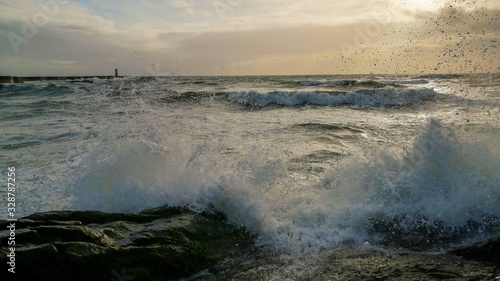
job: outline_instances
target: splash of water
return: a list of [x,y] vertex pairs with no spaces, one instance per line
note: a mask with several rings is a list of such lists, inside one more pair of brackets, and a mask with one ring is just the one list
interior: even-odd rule
[[302,185],[298,183],[282,158],[224,153],[225,146],[207,143],[189,148],[185,144],[163,143],[147,141],[125,141],[119,145],[114,142],[113,154],[102,153],[87,157],[85,166],[90,168],[75,178],[74,189],[70,191],[74,209],[94,209],[106,211],[137,211],[166,204],[173,206],[183,205],[197,211],[214,209],[227,215],[229,222],[245,228],[260,238],[258,244],[281,250],[304,252],[333,248],[346,241],[367,242],[409,248],[428,249],[459,242],[472,237],[483,237],[500,225],[500,158],[496,150],[486,147],[482,141],[474,143],[459,141],[452,129],[446,127],[432,119],[412,147],[401,153],[381,152],[368,157],[368,161],[352,158],[330,172],[317,184]]

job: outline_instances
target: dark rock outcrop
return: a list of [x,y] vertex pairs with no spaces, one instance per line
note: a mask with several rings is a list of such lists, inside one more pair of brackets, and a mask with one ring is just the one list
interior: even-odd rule
[[[169,280],[183,278],[210,267],[223,258],[230,256],[241,249],[252,245],[251,238],[243,230],[235,228],[225,223],[224,217],[206,213],[198,214],[182,208],[163,207],[137,214],[108,214],[100,212],[57,212],[37,213],[16,222],[16,274],[7,272],[7,255],[10,249],[2,246],[7,245],[10,231],[0,231],[1,254],[0,259],[3,269],[0,274],[0,280],[113,280]],[[0,220],[0,227],[5,230],[9,222]]]
[[495,263],[500,266],[500,235],[485,242],[477,243],[471,246],[461,248],[450,252],[451,253],[468,259],[481,261],[489,263]]
[[6,229],[10,222],[0,220],[0,262],[3,266],[0,276],[0,280],[162,280],[317,280],[494,280],[500,275],[500,236],[481,243],[444,253],[436,254],[382,250],[367,246],[348,244],[339,249],[319,251],[316,255],[297,255],[262,249],[254,247],[255,237],[250,236],[246,231],[229,225],[223,215],[216,213],[195,213],[184,208],[161,207],[136,214],[111,214],[93,211],[81,212],[71,212],[67,211],[38,213],[16,221],[15,275],[7,271],[9,248],[7,247],[10,231]]

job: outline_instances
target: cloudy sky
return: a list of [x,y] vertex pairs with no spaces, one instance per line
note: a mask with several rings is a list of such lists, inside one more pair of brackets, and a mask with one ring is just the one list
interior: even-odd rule
[[111,75],[117,67],[122,75],[238,75],[392,73],[396,74],[435,73],[500,72],[500,1],[474,0],[280,0],[26,0],[0,0],[0,75],[26,76],[41,75]]

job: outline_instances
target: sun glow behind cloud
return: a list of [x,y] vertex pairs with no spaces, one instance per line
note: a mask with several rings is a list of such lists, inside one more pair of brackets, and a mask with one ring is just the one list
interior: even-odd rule
[[[498,19],[500,4],[486,1],[474,4],[470,1],[412,0],[295,1],[285,0],[266,1],[260,0],[247,1],[225,0],[216,1],[188,0],[154,1],[150,0],[134,1],[113,0],[105,1],[90,0],[72,1],[58,6],[58,11],[42,26],[36,26],[36,32],[27,36],[23,32],[30,29],[25,27],[44,8],[34,0],[22,0],[16,1],[0,0],[0,58],[1,64],[0,75],[35,75],[106,74],[118,67],[124,75],[211,75],[367,73],[478,72],[498,71],[500,55],[496,50],[500,41]],[[17,55],[8,35],[13,33],[25,39],[17,46]],[[76,63],[58,64],[53,61],[70,61]]]
[[434,11],[440,8],[442,5],[441,1],[437,0],[392,0],[394,1],[396,5],[398,5],[407,9],[413,10]]

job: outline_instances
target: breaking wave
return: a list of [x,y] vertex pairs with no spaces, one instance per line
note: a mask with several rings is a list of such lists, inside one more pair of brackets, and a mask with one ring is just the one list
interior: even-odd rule
[[313,105],[328,106],[356,105],[361,106],[407,106],[420,103],[431,100],[439,94],[430,89],[408,89],[399,91],[392,89],[373,89],[371,90],[359,90],[349,93],[344,92],[304,91],[275,91],[263,93],[254,91],[229,93],[228,98],[233,101],[248,105],[264,106],[273,104],[285,106]]
[[383,88],[389,86],[394,86],[394,84],[384,83],[379,82],[370,80],[366,81],[350,80],[340,80],[336,81],[299,81],[300,86],[333,86],[356,87],[364,87],[379,88]]
[[422,75],[417,77],[417,78],[432,79],[454,79],[458,78],[463,77],[463,75],[457,74],[425,74],[427,75]]
[[403,153],[387,151],[369,156],[366,161],[352,158],[330,172],[317,184],[302,186],[291,177],[286,164],[278,157],[248,155],[242,158],[227,157],[222,146],[205,144],[189,149],[178,145],[153,143],[148,141],[114,144],[115,156],[103,159],[101,155],[110,155],[105,151],[88,157],[81,166],[90,168],[72,183],[79,188],[69,192],[74,196],[73,209],[85,209],[109,211],[137,211],[166,204],[173,206],[186,206],[197,211],[213,210],[224,213],[232,224],[244,227],[257,237],[258,245],[294,252],[307,252],[333,248],[346,241],[392,246],[405,249],[434,250],[467,240],[489,235],[500,226],[500,157],[497,150],[488,149],[488,143],[466,143],[458,141],[453,130],[442,126],[437,120],[431,120],[420,137],[416,139],[414,145]]

